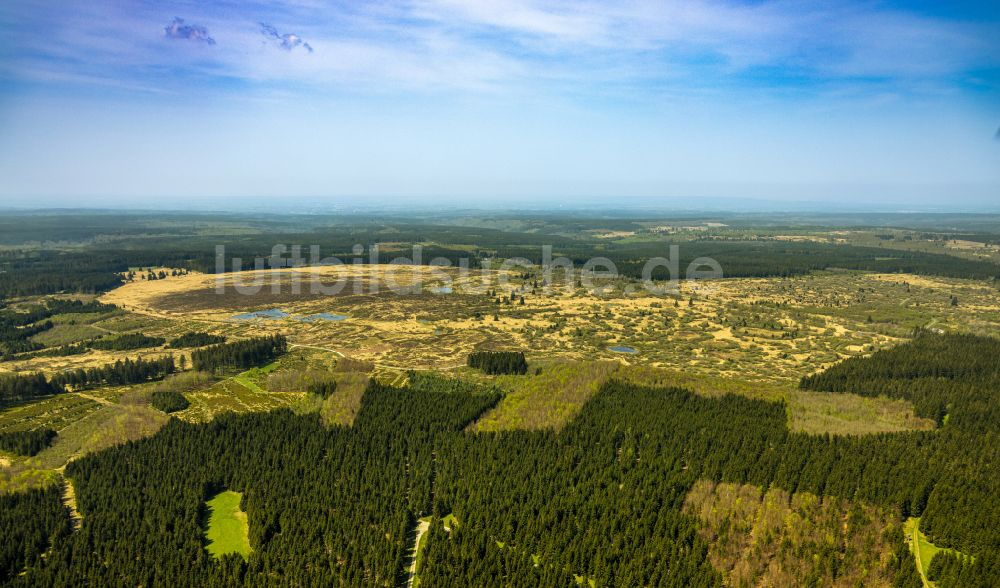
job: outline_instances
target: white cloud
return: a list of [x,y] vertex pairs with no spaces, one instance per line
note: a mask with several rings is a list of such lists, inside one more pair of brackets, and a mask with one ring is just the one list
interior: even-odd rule
[[[826,83],[848,83],[854,79],[941,80],[942,85],[971,68],[1000,66],[996,24],[969,25],[860,4],[776,0],[747,4],[714,0],[596,2],[592,0],[420,0],[332,5],[311,1],[204,4],[196,2],[122,5],[108,1],[71,5],[34,0],[15,0],[0,9],[0,21],[9,40],[3,71],[17,78],[39,77],[28,70],[45,61],[47,71],[59,70],[83,78],[128,80],[136,86],[155,85],[157,72],[172,70],[174,75],[240,79],[259,84],[297,84],[303,87],[362,86],[378,90],[469,90],[480,91],[600,93],[662,82],[692,92],[727,84],[733,75],[764,67]],[[281,27],[265,29],[266,38],[289,52],[261,51],[261,21]],[[162,43],[166,37],[193,39],[204,43]],[[755,83],[766,88],[769,82],[761,77]],[[289,51],[297,46],[316,53]],[[188,21],[170,21],[178,13]]]

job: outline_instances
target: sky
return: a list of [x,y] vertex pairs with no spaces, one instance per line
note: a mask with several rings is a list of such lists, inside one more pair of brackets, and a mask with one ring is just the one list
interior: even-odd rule
[[163,208],[253,199],[281,205],[305,200],[346,204],[500,205],[674,203],[690,209],[709,201],[801,202],[890,209],[1000,210],[1000,2],[758,0],[746,2],[703,0],[651,1],[438,0],[322,2],[318,0],[222,2],[5,0],[0,6],[0,206],[104,206],[122,204]]

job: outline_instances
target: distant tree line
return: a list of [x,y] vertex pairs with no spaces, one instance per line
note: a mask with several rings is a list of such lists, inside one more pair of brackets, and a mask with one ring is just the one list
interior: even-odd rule
[[467,360],[467,365],[473,368],[479,369],[490,375],[507,374],[526,374],[528,367],[523,351],[478,351],[470,354]]
[[51,299],[46,302],[46,311],[52,315],[59,314],[71,314],[100,313],[113,311],[119,308],[113,304],[104,303],[94,300],[86,302],[75,299],[56,299]]
[[[0,298],[65,292],[100,293],[135,277],[134,268],[172,267],[172,274],[193,270],[212,273],[218,270],[214,247],[225,237],[215,236],[169,235],[161,238],[126,241],[130,247],[95,243],[78,252],[42,249],[0,251]],[[932,253],[829,243],[806,243],[747,238],[736,239],[712,237],[680,243],[680,269],[682,274],[693,260],[703,256],[717,260],[727,277],[763,277],[800,275],[829,268],[930,275],[977,279],[994,279],[1000,276],[998,266],[990,262]],[[609,258],[623,276],[641,278],[646,261],[669,254],[670,241],[617,242],[598,238],[569,238],[556,233],[503,231],[491,229],[397,223],[391,240],[398,243],[439,243],[423,247],[421,264],[436,258],[447,259],[454,265],[467,259],[474,268],[489,260],[524,258],[537,265],[543,261],[542,246],[551,244],[555,256],[568,258],[577,269],[596,255]],[[264,268],[272,268],[271,249],[275,242],[319,244],[323,255],[349,259],[354,257],[352,247],[361,242],[368,251],[384,239],[384,225],[375,223],[337,231],[257,234],[225,239],[227,257],[243,260],[238,268],[228,264],[224,271],[255,270],[255,258],[264,259]],[[399,254],[396,250],[379,251],[375,258],[376,263],[389,263]],[[653,272],[653,279],[667,279],[666,271],[662,267]],[[448,243],[475,244],[473,250]],[[282,267],[288,260],[283,257],[273,267]]]
[[84,341],[82,342],[65,344],[57,347],[52,347],[34,351],[23,355],[18,356],[18,359],[27,359],[35,357],[64,357],[82,354],[89,351],[88,342]]
[[63,293],[82,293],[91,294],[105,291],[122,284],[120,272],[127,270],[128,265],[115,256],[91,253],[70,253],[51,251],[23,252],[0,252],[0,264],[6,264],[6,271],[0,274],[0,295],[7,297]]
[[[553,256],[568,258],[577,269],[595,256],[607,257],[622,276],[641,279],[645,265],[652,258],[668,256],[672,244],[679,245],[678,267],[682,275],[673,277],[682,279],[690,263],[699,258],[712,258],[721,265],[725,277],[790,277],[833,268],[891,273],[909,273],[961,278],[990,280],[1000,278],[1000,266],[987,261],[962,259],[951,255],[839,244],[738,239],[730,240],[707,238],[677,243],[658,241],[616,243],[603,240],[599,243],[582,240],[573,243],[555,244]],[[495,255],[500,259],[520,257],[540,266],[544,258],[537,247],[510,243],[498,249]],[[656,267],[650,276],[657,281],[671,278],[666,268]]]
[[243,369],[261,365],[271,361],[287,351],[287,339],[282,334],[273,336],[257,337],[244,340],[219,344],[192,352],[191,357],[192,367],[196,370],[210,372],[218,372],[233,369]]

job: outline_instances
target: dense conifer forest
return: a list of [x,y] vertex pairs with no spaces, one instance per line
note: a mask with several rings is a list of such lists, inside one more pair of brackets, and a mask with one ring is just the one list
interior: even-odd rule
[[947,416],[949,426],[967,431],[977,430],[985,432],[995,430],[1000,422],[1000,339],[959,334],[936,334],[926,331],[918,331],[913,341],[874,353],[871,357],[860,357],[849,359],[821,373],[803,378],[801,385],[805,389],[855,393],[871,396],[885,395],[912,401],[918,415],[934,419],[941,426]]
[[53,377],[51,384],[60,388],[69,387],[77,390],[102,386],[115,386],[138,383],[160,379],[174,372],[176,368],[173,357],[169,356],[164,358],[146,360],[141,358],[131,359],[127,358],[101,367],[87,368],[80,368],[70,371],[62,372]]
[[43,449],[49,446],[58,433],[51,429],[37,429],[32,430],[4,432],[0,432],[0,450],[5,450],[17,454],[25,456],[33,456]]
[[160,346],[165,343],[165,339],[158,337],[153,337],[140,333],[133,333],[109,338],[99,339],[91,342],[89,346],[93,349],[113,351],[123,351]]
[[71,531],[70,519],[61,499],[61,488],[56,484],[43,489],[11,494],[0,494],[0,582],[8,583],[14,580],[23,569],[36,565],[40,562],[43,555],[51,545],[67,539]]
[[[72,535],[54,534],[50,556],[36,562],[25,576],[8,578],[21,585],[88,583],[103,585],[231,585],[241,577],[249,584],[298,583],[317,585],[394,585],[399,575],[407,537],[416,517],[430,512],[437,465],[435,450],[443,436],[454,436],[497,400],[497,396],[444,393],[419,394],[374,385],[366,392],[365,403],[352,429],[324,429],[316,416],[298,417],[287,411],[243,416],[223,416],[206,425],[194,426],[172,421],[158,436],[73,461],[66,473],[75,485],[84,525]],[[202,501],[225,487],[243,492],[253,550],[248,564],[237,558],[217,563],[204,551],[202,540]],[[33,498],[5,506],[5,514],[30,518],[36,533],[48,528],[36,513],[60,504],[58,494],[45,490],[27,494]],[[44,541],[31,543],[33,557],[50,546]]]
[[519,351],[479,351],[468,355],[467,366],[481,370],[487,374],[493,375],[506,374],[526,374],[528,366],[524,353]]
[[[219,417],[204,426],[171,422],[159,435],[76,460],[67,468],[85,523],[75,534],[52,534],[51,555],[37,560],[15,584],[47,584],[82,579],[100,585],[327,583],[392,585],[402,577],[408,534],[420,516],[434,515],[419,574],[426,585],[485,585],[566,586],[581,576],[600,586],[668,585],[717,586],[721,578],[709,563],[695,520],[680,511],[686,492],[699,479],[736,482],[864,501],[898,509],[900,517],[921,516],[922,530],[936,543],[974,556],[962,566],[939,563],[942,586],[994,586],[998,578],[997,429],[968,431],[950,420],[940,430],[857,437],[814,436],[787,431],[783,405],[735,396],[704,398],[679,388],[646,388],[615,381],[605,384],[574,421],[561,431],[469,433],[463,429],[500,398],[489,388],[422,377],[417,391],[371,384],[353,428],[324,428],[315,416],[297,416],[289,412]],[[211,559],[201,546],[201,503],[222,488],[244,493],[252,550],[247,563],[237,558]],[[898,586],[919,585],[899,531],[891,540],[898,546],[886,581]],[[35,498],[13,506],[30,520],[34,509],[53,508],[43,490]],[[823,553],[830,574],[836,575],[838,553]],[[970,399],[957,395],[952,401],[956,411]],[[446,514],[454,517],[448,531],[440,521]],[[956,379],[980,377],[970,370]]]
[[220,335],[216,335],[200,332],[186,333],[170,341],[168,346],[172,348],[186,348],[201,347],[223,343],[226,341],[226,337]]
[[176,391],[164,390],[157,390],[150,393],[150,404],[157,409],[163,412],[168,413],[175,412],[186,409],[190,404],[184,395]]
[[191,355],[192,366],[197,370],[211,372],[216,372],[256,366],[266,363],[287,351],[287,339],[281,335],[260,337],[220,344],[194,351]]
[[46,379],[44,375],[39,373],[32,374],[0,374],[0,406],[14,402],[55,394],[63,391],[62,386]]

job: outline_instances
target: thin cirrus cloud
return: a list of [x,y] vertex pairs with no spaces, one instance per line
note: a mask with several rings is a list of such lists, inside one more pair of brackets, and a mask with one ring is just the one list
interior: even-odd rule
[[272,25],[265,23],[260,23],[260,27],[262,35],[269,40],[274,42],[279,48],[290,51],[298,47],[301,47],[311,53],[313,53],[313,49],[310,44],[294,33],[288,33],[282,34]]
[[665,62],[678,69],[690,68],[683,56],[714,56],[731,72],[756,67],[781,67],[799,74],[836,78],[872,76],[903,77],[944,75],[969,67],[998,66],[998,22],[982,23],[931,16],[865,3],[768,0],[748,3],[707,0],[668,2],[633,0],[611,3],[584,0],[569,2],[518,0],[500,3],[488,0],[429,0],[417,4],[416,15],[443,28],[455,29],[457,22],[470,31],[498,31],[523,47],[543,52],[570,52],[575,56],[589,52],[666,53]]
[[[996,93],[1000,87],[1000,22],[935,14],[860,0],[831,3],[814,0],[663,0],[623,0],[614,3],[592,0],[406,0],[371,3],[321,3],[310,0],[197,2],[180,0],[163,3],[137,2],[124,8],[110,0],[62,5],[50,0],[15,0],[0,6],[0,25],[9,42],[0,53],[0,70],[23,80],[32,77],[29,65],[42,63],[47,71],[146,84],[140,73],[178,66],[197,79],[245,80],[260,85],[299,82],[296,88],[370,87],[376,90],[443,89],[579,96],[630,93],[639,97],[669,88],[670,94],[798,89],[808,92],[841,92],[891,84],[904,91],[959,89],[979,71],[979,84]],[[160,36],[197,45],[219,45],[210,54],[163,48],[153,43],[165,13],[184,14],[165,25]],[[288,59],[280,54],[316,53],[313,59]],[[261,42],[282,52],[260,51]]]
[[216,41],[209,33],[206,27],[194,24],[185,24],[185,19],[176,16],[171,23],[164,27],[165,36],[172,39],[181,39],[202,42],[208,45],[215,45]]

